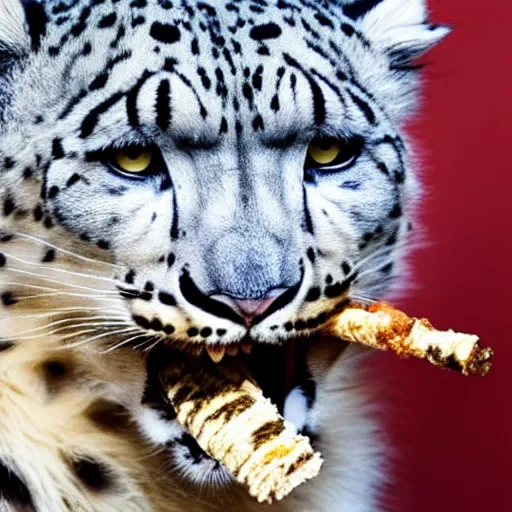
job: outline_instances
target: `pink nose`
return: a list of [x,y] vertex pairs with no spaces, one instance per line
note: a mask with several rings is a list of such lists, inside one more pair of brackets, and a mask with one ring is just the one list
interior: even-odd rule
[[280,295],[282,294],[283,290],[277,291],[277,290],[266,298],[255,300],[234,300],[234,302],[245,322],[246,326],[250,326],[255,318],[263,314]]

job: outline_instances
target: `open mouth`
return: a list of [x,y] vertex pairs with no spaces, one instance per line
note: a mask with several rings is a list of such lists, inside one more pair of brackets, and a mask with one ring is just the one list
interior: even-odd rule
[[[209,361],[219,364],[224,361],[230,364],[244,366],[265,395],[276,405],[280,413],[283,413],[285,398],[294,387],[306,383],[311,377],[307,369],[306,356],[311,339],[304,337],[295,337],[274,345],[256,342],[247,337],[239,342],[228,345],[199,345],[178,349],[168,345],[155,347],[148,355],[148,379],[149,387],[153,386],[150,402],[160,402],[158,408],[162,409],[162,399],[166,407],[171,408],[166,399],[163,390],[157,391],[160,386],[158,379],[158,374],[161,368],[176,355],[177,351],[181,353],[185,352],[189,357],[205,364],[211,364]],[[155,395],[160,395],[156,401]]]

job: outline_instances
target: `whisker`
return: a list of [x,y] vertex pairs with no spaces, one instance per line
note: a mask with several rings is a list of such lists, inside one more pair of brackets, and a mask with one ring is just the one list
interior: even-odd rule
[[[91,320],[112,320],[127,321],[126,318],[119,315],[115,316],[95,316],[73,317],[63,319],[54,321],[44,325],[31,329],[19,332],[20,335],[24,335],[43,330],[47,330],[55,326],[64,324],[69,322]],[[10,321],[14,320],[10,317],[0,319],[0,323],[6,321]]]
[[[62,327],[47,332],[45,331],[41,332],[41,333],[28,336],[24,335],[20,336],[14,336],[17,341],[37,339],[44,337],[52,336],[61,332],[79,328],[84,327],[94,327],[94,329],[90,329],[84,332],[96,332],[101,329],[104,330],[107,328],[114,326],[125,326],[130,325],[124,321],[122,322],[108,322],[88,323],[84,323]],[[65,339],[68,337],[66,335],[60,339]],[[70,334],[71,338],[77,334]]]
[[138,339],[142,337],[147,337],[152,336],[153,340],[154,339],[154,335],[142,333],[122,341],[105,350],[100,353],[104,354],[112,352],[136,339]]
[[118,269],[122,269],[122,266],[99,260],[92,258],[87,257],[77,254],[73,252],[56,246],[44,240],[34,236],[18,232],[12,233],[18,237],[19,237],[31,240],[37,243],[45,245],[63,253],[67,254],[80,260],[86,262],[104,265]]
[[21,319],[28,319],[45,318],[58,315],[69,312],[75,312],[97,311],[118,313],[122,314],[126,312],[122,309],[116,308],[90,307],[86,308],[82,307],[69,307],[67,308],[63,308],[49,312],[43,313],[34,314],[26,315],[14,315],[8,318],[1,318],[0,322],[10,319],[16,320]]
[[30,296],[22,296],[17,300],[40,298],[38,297],[43,297],[59,295],[86,298],[104,299],[108,301],[114,301],[119,303],[120,299],[119,300],[111,298],[113,294],[119,296],[116,292],[111,295],[94,295],[82,294],[70,292],[65,292],[61,290],[44,286],[38,285],[34,285],[25,283],[17,282],[6,282],[2,284],[9,286],[16,286],[28,288],[32,289],[36,289],[49,291],[55,293],[42,294]]
[[71,283],[50,278],[44,275],[18,269],[11,268],[10,272],[18,273],[35,277],[43,281],[61,285],[66,286],[72,288],[86,290],[88,291],[101,292],[106,294],[117,295],[116,291],[105,290],[78,285]]
[[109,332],[98,335],[91,338],[70,344],[67,344],[61,348],[65,349],[75,348],[91,342],[105,337],[110,336],[132,332],[136,332],[138,330],[135,328],[131,328],[127,329]]
[[[54,266],[52,266],[49,270],[53,271],[75,276],[80,277],[84,277],[90,279],[94,279],[104,281],[111,283],[117,284],[117,280],[112,278],[97,276],[93,274],[83,273],[76,272],[64,269]],[[40,268],[48,269],[48,265],[28,261],[4,252],[4,254],[8,259],[16,261],[33,267]]]
[[350,297],[350,298],[362,303],[368,303],[373,304],[379,301],[366,296],[365,296],[358,294],[352,294],[351,292]]
[[[144,350],[145,352],[149,352],[150,351],[160,343],[164,341],[165,340],[165,336],[160,335],[160,337],[152,344],[148,347],[145,347]],[[143,345],[142,344],[135,347],[136,348],[140,348],[138,347]]]

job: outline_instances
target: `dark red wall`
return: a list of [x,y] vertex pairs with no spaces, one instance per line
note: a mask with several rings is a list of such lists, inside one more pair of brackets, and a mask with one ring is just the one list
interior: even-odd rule
[[430,190],[422,203],[422,222],[426,226],[431,244],[414,255],[415,281],[420,287],[398,303],[409,313],[428,317],[436,326],[479,334],[483,342],[495,348],[495,366],[486,378],[468,378],[415,361],[402,361],[388,355],[380,357],[379,369],[383,382],[391,377],[393,384],[385,386],[390,406],[387,410],[389,434],[397,450],[394,483],[386,491],[388,510],[423,512],[502,512],[512,510],[512,312],[509,303],[512,297],[512,131],[512,78],[512,1],[506,0],[429,0],[434,21],[450,23],[454,32],[424,60],[432,63],[425,71],[425,100],[422,113],[410,126],[410,132],[422,148],[423,180]]

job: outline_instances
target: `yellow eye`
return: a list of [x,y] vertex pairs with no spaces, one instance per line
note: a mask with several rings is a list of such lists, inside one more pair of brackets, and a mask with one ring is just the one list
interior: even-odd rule
[[310,157],[316,164],[325,165],[329,165],[336,161],[342,150],[341,142],[329,139],[323,140],[314,140],[310,145],[308,152]]
[[137,174],[142,173],[148,169],[153,159],[153,152],[151,149],[140,147],[129,147],[114,152],[112,162],[117,169],[129,173]]

